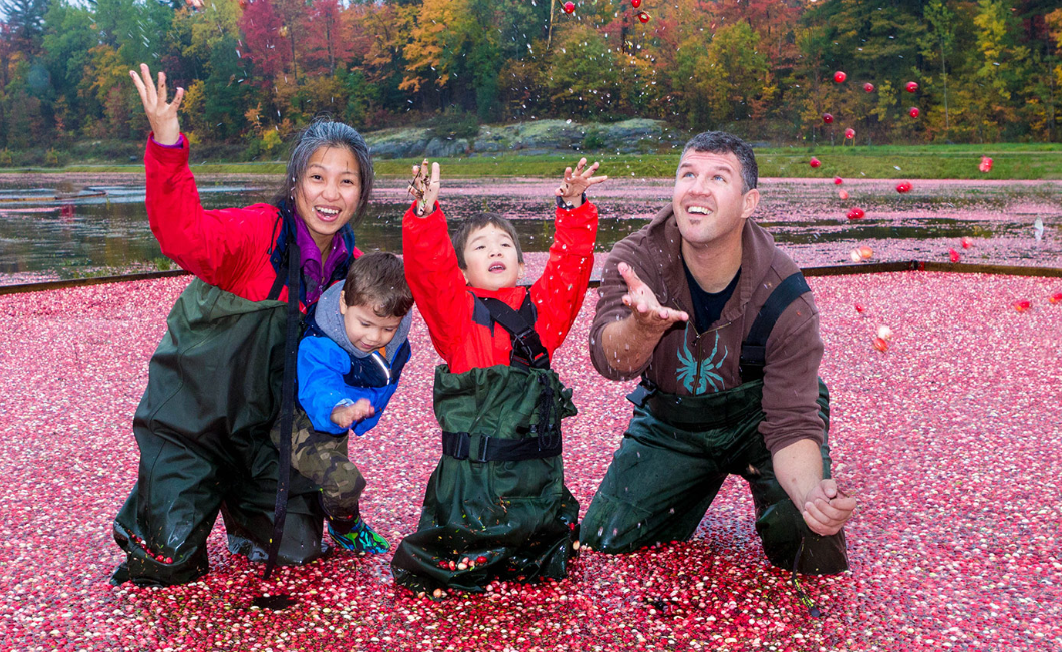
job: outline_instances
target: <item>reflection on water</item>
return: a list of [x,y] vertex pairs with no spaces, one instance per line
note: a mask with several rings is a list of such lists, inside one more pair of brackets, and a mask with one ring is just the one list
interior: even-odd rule
[[[836,186],[827,180],[763,180],[757,218],[802,265],[841,264],[847,262],[850,246],[866,244],[875,249],[875,260],[939,259],[965,235],[977,243],[965,261],[1062,267],[1062,207],[1059,200],[1062,183],[915,181],[912,193],[898,196],[891,181],[847,181],[848,201],[839,200]],[[0,182],[0,283],[153,268],[166,263],[147,224],[142,184],[32,188]],[[444,180],[441,202],[452,220],[480,211],[498,211],[514,220],[526,251],[545,251],[552,240],[553,182],[548,180],[508,180],[502,181]],[[612,179],[593,196],[602,213],[597,251],[608,252],[614,243],[645,224],[670,198],[671,180]],[[404,180],[379,180],[364,221],[356,230],[361,248],[400,251],[400,218],[408,204]],[[272,187],[233,184],[200,186],[201,201],[206,208],[237,206],[270,200]],[[865,209],[866,218],[849,222],[844,215],[853,205]],[[1034,239],[1032,225],[1038,215],[1045,223],[1042,241]]]

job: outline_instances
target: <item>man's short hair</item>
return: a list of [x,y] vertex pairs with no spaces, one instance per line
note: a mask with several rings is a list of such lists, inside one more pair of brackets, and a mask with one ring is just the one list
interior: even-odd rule
[[482,212],[474,214],[461,222],[452,237],[452,241],[460,270],[466,269],[466,262],[464,258],[464,249],[471,234],[475,231],[487,226],[492,225],[502,230],[512,238],[515,245],[519,264],[524,262],[522,251],[517,233],[513,224],[499,213],[491,212]]
[[687,142],[682,153],[683,157],[689,149],[698,152],[705,152],[719,154],[733,154],[740,163],[744,194],[757,187],[758,175],[758,166],[752,148],[740,138],[726,132],[716,131],[708,131],[696,135]]
[[368,306],[380,317],[404,317],[413,306],[413,298],[405,277],[402,261],[392,253],[372,252],[359,256],[349,267],[343,292],[343,299],[347,306]]

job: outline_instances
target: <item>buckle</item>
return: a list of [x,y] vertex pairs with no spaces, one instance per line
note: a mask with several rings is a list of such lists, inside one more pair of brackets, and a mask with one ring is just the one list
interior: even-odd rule
[[481,463],[487,462],[489,459],[488,454],[491,437],[484,435],[477,435],[478,442],[478,446],[472,446],[472,436],[469,437],[469,450],[466,455],[470,461]]

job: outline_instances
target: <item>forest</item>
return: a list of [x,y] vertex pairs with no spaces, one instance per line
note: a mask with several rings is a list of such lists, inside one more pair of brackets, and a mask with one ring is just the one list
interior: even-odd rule
[[0,8],[0,167],[27,152],[55,159],[81,142],[141,144],[148,127],[127,72],[141,62],[168,74],[170,90],[183,86],[182,125],[190,140],[247,158],[275,156],[291,133],[323,111],[364,131],[428,124],[455,135],[473,135],[480,125],[557,118],[589,123],[638,117],[662,120],[679,130],[727,129],[757,141],[783,145],[832,140],[843,143],[845,128],[855,128],[854,144],[1058,142],[1062,137],[1062,11],[1055,0],[584,0],[571,3],[546,0],[213,0],[195,11],[178,0],[2,0]]

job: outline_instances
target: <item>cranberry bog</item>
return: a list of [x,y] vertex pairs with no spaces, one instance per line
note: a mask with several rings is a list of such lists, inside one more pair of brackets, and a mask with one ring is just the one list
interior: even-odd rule
[[[869,273],[874,263],[920,260],[950,265],[951,249],[961,257],[953,270],[811,276],[827,349],[820,373],[832,390],[831,439],[834,477],[860,504],[846,528],[851,570],[832,578],[801,577],[801,585],[823,614],[816,619],[799,600],[789,572],[769,566],[754,530],[752,502],[741,480],[729,479],[692,539],[615,557],[584,550],[565,581],[533,585],[496,583],[483,595],[453,595],[439,604],[396,588],[389,573],[390,554],[368,557],[338,552],[309,566],[280,568],[265,582],[261,567],[227,551],[220,521],[210,538],[210,573],[191,585],[159,589],[109,585],[109,575],[124,556],[110,538],[110,523],[136,478],[138,457],[130,420],[146,384],[147,361],[164,332],[166,315],[188,276],[0,295],[0,431],[5,489],[0,495],[0,648],[4,650],[755,650],[1042,650],[1062,648],[1062,456],[1062,354],[1062,287],[1057,186],[1031,185],[1015,195],[985,182],[976,192],[944,182],[912,181],[912,191],[896,194],[894,182],[843,182],[865,213],[861,221],[844,217],[857,202],[838,200],[832,181],[786,181],[764,191],[816,196],[819,210],[783,210],[776,196],[759,214],[802,266],[840,265]],[[362,514],[393,545],[415,528],[425,484],[440,452],[430,398],[432,370],[439,361],[417,314],[410,340],[415,354],[380,426],[351,442],[350,455],[368,479]],[[585,511],[632,412],[624,397],[634,384],[604,381],[588,362],[587,339],[596,296],[591,288],[577,323],[554,362],[581,413],[565,422],[566,481]],[[979,209],[962,208],[933,226],[932,201],[918,198],[932,183],[935,196],[973,196]],[[967,263],[1024,266],[1026,275],[968,273]],[[669,196],[667,181],[642,197],[645,218]],[[892,332],[884,352],[874,347],[882,326]],[[849,253],[865,245],[873,256],[852,264]],[[529,271],[541,270],[545,254],[529,253]],[[597,200],[612,217],[607,183]],[[267,596],[283,609],[253,606]],[[923,237],[905,238],[902,228],[921,229]],[[795,228],[807,242],[784,235]],[[549,228],[531,225],[546,240]]]

